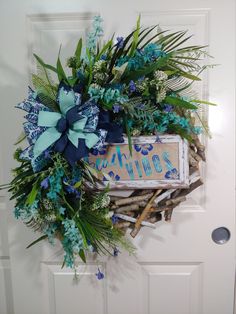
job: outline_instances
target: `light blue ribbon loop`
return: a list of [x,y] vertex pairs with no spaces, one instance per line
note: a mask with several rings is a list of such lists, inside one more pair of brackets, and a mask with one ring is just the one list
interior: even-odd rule
[[34,158],[36,158],[44,151],[50,146],[54,143],[61,137],[61,133],[56,130],[56,128],[52,127],[48,129],[42,134],[40,136],[37,140],[34,146],[33,152],[34,156]]
[[39,126],[50,127],[56,127],[58,121],[62,116],[61,114],[56,112],[40,111],[38,117],[38,124]]
[[81,115],[82,118],[79,120],[75,122],[74,123],[72,129],[75,131],[79,131],[84,130],[85,127],[88,119],[87,118],[86,116]]
[[74,107],[76,104],[76,99],[75,94],[73,90],[66,90],[63,86],[59,89],[58,96],[58,100],[60,108],[61,111],[64,116],[66,115],[67,111]]
[[85,142],[86,146],[90,149],[99,141],[99,137],[94,133],[85,133]]
[[77,131],[69,130],[68,137],[68,138],[73,145],[77,148],[78,148],[78,139],[85,139],[85,136],[83,132],[81,131]]

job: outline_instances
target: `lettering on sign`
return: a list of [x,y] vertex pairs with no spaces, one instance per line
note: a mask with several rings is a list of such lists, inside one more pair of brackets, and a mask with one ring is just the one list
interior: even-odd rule
[[[93,169],[100,171],[99,175],[104,184],[109,183],[110,188],[166,188],[178,187],[187,188],[189,183],[188,164],[188,146],[187,142],[178,136],[166,135],[161,136],[137,137],[132,137],[132,156],[130,152],[127,138],[123,144],[111,144],[105,145],[101,151],[95,150],[85,159]],[[108,180],[104,173],[112,179]]]

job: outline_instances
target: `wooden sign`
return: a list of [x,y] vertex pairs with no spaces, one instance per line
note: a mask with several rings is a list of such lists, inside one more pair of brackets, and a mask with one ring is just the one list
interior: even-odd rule
[[[99,151],[95,150],[85,159],[91,167],[101,171],[100,178],[106,185],[108,182],[111,189],[121,189],[170,188],[187,188],[189,184],[188,146],[187,142],[176,135],[161,135],[163,136],[136,137],[132,137],[132,157],[130,153],[127,138],[123,144],[106,144],[103,149]],[[103,175],[105,173],[108,177]]]

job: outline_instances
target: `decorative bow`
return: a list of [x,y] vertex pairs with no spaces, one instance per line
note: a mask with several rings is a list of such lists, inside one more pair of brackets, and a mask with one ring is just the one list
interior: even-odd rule
[[33,148],[34,158],[36,158],[49,147],[54,144],[54,150],[63,153],[65,157],[71,165],[83,157],[88,155],[89,150],[97,144],[101,136],[105,139],[106,131],[104,130],[100,130],[96,131],[99,110],[96,104],[92,101],[88,101],[81,106],[81,95],[76,93],[70,88],[63,84],[59,86],[57,101],[58,101],[61,113],[57,112],[40,111],[38,115],[38,126],[47,128],[39,137],[35,143]]

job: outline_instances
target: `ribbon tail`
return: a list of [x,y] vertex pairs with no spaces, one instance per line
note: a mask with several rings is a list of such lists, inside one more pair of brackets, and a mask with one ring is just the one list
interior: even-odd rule
[[77,131],[69,130],[68,138],[73,145],[77,148],[78,148],[78,140],[81,139],[85,139],[85,136],[83,132],[81,131]]
[[61,133],[60,133],[56,130],[57,129],[53,127],[48,129],[42,134],[40,136],[37,140],[34,146],[33,153],[34,154],[34,158],[36,158],[44,151],[61,137]]
[[86,146],[90,149],[99,141],[99,137],[94,133],[89,133],[85,134],[85,142]]

